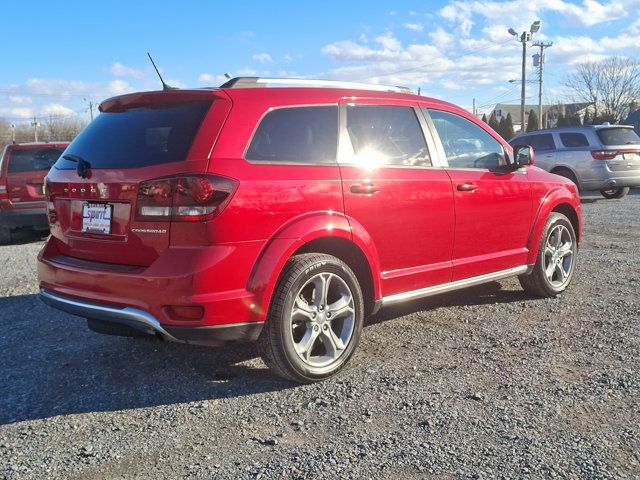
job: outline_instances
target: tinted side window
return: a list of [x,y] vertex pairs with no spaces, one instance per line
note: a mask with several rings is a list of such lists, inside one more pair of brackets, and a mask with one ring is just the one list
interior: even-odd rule
[[247,160],[279,162],[322,163],[336,163],[336,158],[338,135],[338,106],[315,106],[307,107],[277,108],[271,111],[263,118],[254,135],[246,155]]
[[34,171],[48,171],[58,159],[62,153],[62,150],[51,148],[38,149],[14,150],[9,158],[8,173],[14,173]]
[[515,144],[522,144],[532,146],[535,152],[544,151],[555,150],[555,145],[552,134],[539,134],[537,135],[532,135],[524,137],[520,139],[517,138],[511,141]]
[[390,106],[366,106],[347,106],[347,130],[357,158],[363,159],[357,163],[373,163],[380,165],[430,166],[431,162],[429,153],[422,130],[414,109],[410,107]]
[[429,109],[428,112],[432,119],[442,143],[449,166],[453,168],[491,168],[506,164],[503,147],[500,143],[482,128],[470,121],[458,115],[442,111]]
[[589,143],[587,139],[584,134],[578,133],[560,133],[559,135],[562,143],[565,147],[569,148],[573,148],[589,146]]

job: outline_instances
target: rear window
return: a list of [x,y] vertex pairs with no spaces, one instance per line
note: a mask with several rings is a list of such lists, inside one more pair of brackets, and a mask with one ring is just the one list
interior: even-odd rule
[[603,129],[598,129],[597,134],[601,141],[605,145],[623,145],[640,144],[640,138],[632,128],[605,128]]
[[39,149],[19,149],[13,150],[9,157],[8,173],[15,173],[37,171],[48,171],[59,158],[63,151],[56,148],[41,148]]
[[589,143],[585,135],[578,133],[561,133],[559,134],[562,144],[567,148],[575,148],[589,146]]
[[291,107],[274,109],[265,115],[255,133],[246,154],[246,159],[256,161],[304,163],[336,163],[338,132],[338,106],[314,106],[312,107]]
[[540,134],[538,135],[532,135],[521,138],[516,138],[511,141],[512,145],[521,144],[532,146],[535,152],[542,151],[555,150],[555,145],[552,134]]
[[[146,107],[111,113],[102,113],[71,143],[66,152],[80,157],[89,162],[92,168],[137,168],[185,160],[194,138],[212,102],[193,102],[179,105]],[[61,158],[54,166],[59,169],[75,169],[78,164]]]

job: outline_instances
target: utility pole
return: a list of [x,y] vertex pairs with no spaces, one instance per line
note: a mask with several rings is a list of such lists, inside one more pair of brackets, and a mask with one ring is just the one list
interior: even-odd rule
[[93,111],[94,107],[94,103],[90,100],[88,100],[85,98],[84,97],[84,101],[88,101],[89,106],[90,120],[93,121],[94,117]]
[[476,99],[474,97],[473,100],[473,113],[474,117],[477,117],[476,103]]
[[38,126],[41,124],[37,121],[36,117],[33,117],[33,119],[31,123],[31,126],[34,127],[34,139],[37,144],[38,141]]
[[15,131],[16,125],[12,123],[13,124],[10,124],[12,139],[12,143],[15,144]]
[[522,66],[521,89],[521,113],[520,117],[521,123],[521,133],[525,132],[525,118],[526,80],[526,53],[527,43],[531,40],[533,35],[539,31],[540,27],[540,21],[538,20],[532,23],[529,31],[524,31],[520,36],[513,28],[509,28],[508,32],[515,37],[518,41],[522,43]]
[[553,42],[546,43],[542,42],[537,42],[532,45],[540,48],[540,54],[534,55],[534,65],[539,67],[538,75],[539,73],[539,87],[538,110],[538,129],[540,130],[543,128],[542,111],[543,78],[544,73],[544,69],[545,57],[544,50],[552,46]]

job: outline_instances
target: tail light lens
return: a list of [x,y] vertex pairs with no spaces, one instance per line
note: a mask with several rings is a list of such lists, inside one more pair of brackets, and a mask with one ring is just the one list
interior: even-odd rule
[[237,181],[222,176],[187,175],[183,176],[157,179],[142,183],[138,189],[136,220],[141,221],[196,221],[209,220],[219,214],[226,205],[237,188]]
[[591,153],[592,157],[597,160],[611,160],[615,158],[618,154],[618,151],[614,150],[592,150]]
[[0,200],[8,200],[9,198],[8,192],[7,189],[7,185],[3,183],[0,183]]

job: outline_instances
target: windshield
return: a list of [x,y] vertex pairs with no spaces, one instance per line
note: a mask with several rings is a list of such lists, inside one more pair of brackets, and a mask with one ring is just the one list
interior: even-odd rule
[[[93,169],[108,168],[136,168],[185,160],[194,138],[211,103],[200,101],[176,105],[166,105],[131,109],[121,112],[102,113],[70,144],[65,153],[79,157],[87,161]],[[58,169],[77,169],[77,163],[62,158],[54,165]]]
[[606,128],[602,129],[598,129],[597,132],[598,136],[604,145],[635,145],[640,144],[640,137],[636,134],[632,128]]

